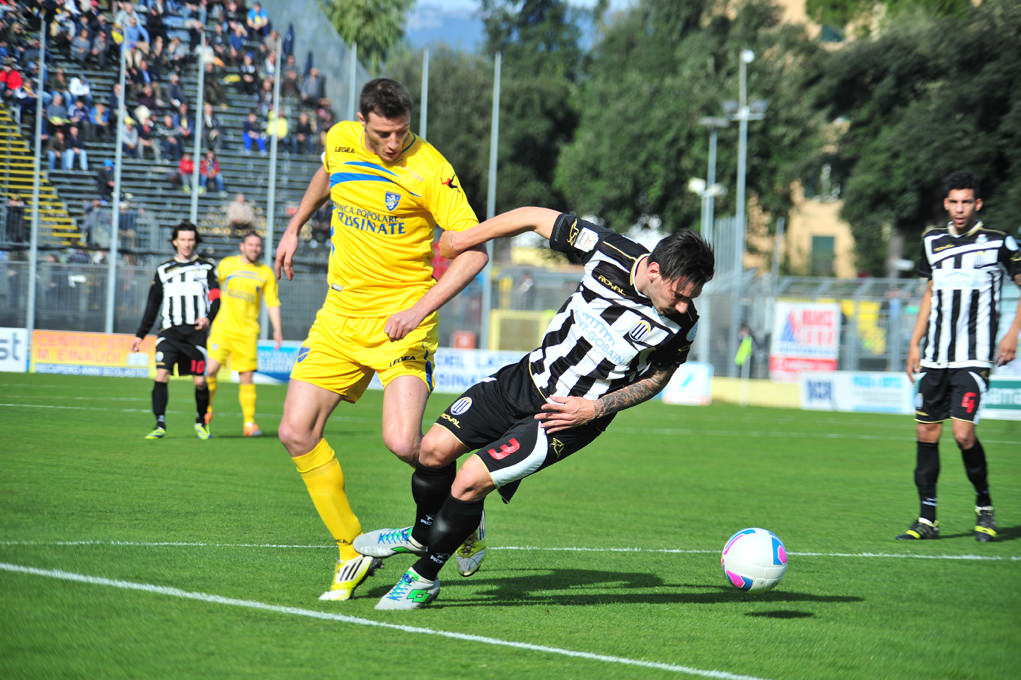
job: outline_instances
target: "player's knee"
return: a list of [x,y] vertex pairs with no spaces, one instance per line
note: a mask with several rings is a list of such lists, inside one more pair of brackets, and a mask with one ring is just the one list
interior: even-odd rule
[[976,437],[973,431],[969,432],[965,432],[961,433],[955,432],[954,437],[958,447],[963,451],[969,450],[975,446],[976,441]]
[[278,439],[284,446],[292,457],[298,456],[308,452],[314,447],[317,441],[312,441],[312,434],[306,428],[296,427],[295,424],[285,417],[282,419],[278,428]]
[[467,459],[458,472],[451,487],[451,495],[459,501],[476,501],[482,499],[495,488],[492,478],[485,466],[476,456],[472,456]]
[[420,435],[384,432],[383,439],[385,446],[401,460],[410,465],[414,466],[419,459],[419,453],[421,441]]

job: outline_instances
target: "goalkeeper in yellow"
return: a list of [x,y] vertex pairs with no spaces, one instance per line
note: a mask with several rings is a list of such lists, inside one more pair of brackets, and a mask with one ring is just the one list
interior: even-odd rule
[[[289,382],[279,434],[305,484],[319,515],[338,544],[339,555],[330,589],[319,598],[325,600],[347,600],[378,562],[355,551],[351,544],[362,530],[346,496],[344,475],[333,448],[323,437],[326,421],[341,401],[356,403],[376,373],[383,384],[382,440],[399,459],[417,468],[424,408],[433,384],[434,355],[438,344],[438,309],[464,288],[489,261],[482,246],[460,253],[437,282],[430,266],[435,229],[463,231],[479,223],[450,164],[433,146],[410,131],[411,99],[406,89],[394,80],[379,78],[366,83],[360,95],[358,121],[341,121],[328,130],[322,166],[313,176],[295,215],[291,218],[277,248],[274,269],[291,279],[300,228],[328,200],[332,202],[331,245],[326,298],[299,352]],[[482,525],[462,546],[466,576],[474,572],[485,553]],[[452,465],[420,473],[451,481],[456,471]]]
[[213,401],[217,389],[219,369],[229,361],[231,368],[239,373],[239,400],[243,416],[243,435],[247,437],[261,436],[261,431],[255,421],[256,405],[256,389],[252,377],[257,367],[257,343],[260,329],[259,316],[264,299],[273,331],[273,337],[278,350],[282,341],[280,306],[277,281],[272,269],[258,261],[263,249],[263,240],[256,232],[248,232],[239,243],[240,254],[224,258],[217,267],[217,275],[221,283],[221,304],[220,311],[211,330],[207,345],[209,358],[207,374],[209,389],[209,406],[206,415],[206,425],[210,423],[213,413]]

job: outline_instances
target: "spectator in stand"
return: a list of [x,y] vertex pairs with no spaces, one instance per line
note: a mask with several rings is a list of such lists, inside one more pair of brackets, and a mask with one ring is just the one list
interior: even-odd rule
[[273,106],[273,91],[274,83],[272,78],[267,77],[262,81],[260,89],[256,96],[256,107],[262,117],[266,117]]
[[46,86],[48,91],[53,94],[59,94],[63,97],[65,106],[69,105],[71,101],[69,92],[70,88],[70,83],[62,67],[58,67],[54,69],[53,73],[46,78]]
[[4,60],[2,69],[0,72],[0,94],[5,102],[13,99],[15,91],[21,90],[23,85],[23,80],[21,75],[16,66],[15,60],[9,57]]
[[106,106],[102,101],[97,101],[90,110],[89,115],[89,123],[88,130],[92,138],[97,141],[105,141],[108,135],[110,129],[110,116]]
[[91,33],[91,42],[89,59],[95,63],[100,70],[105,70],[108,62],[117,58],[112,54],[114,45],[111,35],[112,26],[107,20],[105,14],[99,13],[97,17],[97,22]]
[[255,214],[252,204],[247,201],[244,193],[238,193],[233,201],[227,205],[226,212],[227,222],[233,236],[238,237],[243,235],[250,231],[254,228]]
[[231,29],[227,37],[228,47],[240,52],[244,52],[247,38],[247,31],[243,25],[234,25]]
[[239,79],[239,89],[241,93],[249,95],[254,95],[258,93],[261,88],[261,78],[251,52],[245,52],[238,70]]
[[162,90],[157,80],[150,71],[148,61],[144,58],[139,58],[135,66],[129,69],[129,75],[131,82],[129,89],[129,97],[134,92],[136,97],[146,86],[150,86],[157,102],[159,106],[163,106]]
[[137,107],[143,107],[150,113],[159,111],[163,104],[155,95],[152,86],[147,84],[143,86],[136,99]]
[[124,102],[120,84],[119,82],[114,82],[107,102],[107,107],[111,129],[115,129],[115,127],[118,123],[118,117],[120,114],[121,106]]
[[164,158],[171,162],[177,162],[180,160],[182,153],[181,145],[176,133],[172,114],[166,113],[163,118],[162,124],[159,129],[161,146]]
[[264,57],[261,63],[261,70],[266,79],[272,79],[276,77],[276,50],[268,49],[264,51]]
[[296,125],[291,137],[292,141],[292,153],[303,154],[309,154],[314,151],[317,139],[317,134],[313,123],[309,115],[306,111],[301,111]]
[[177,170],[169,175],[168,179],[171,185],[179,187],[186,193],[191,191],[192,179],[195,167],[192,157],[189,152],[184,152],[181,157],[178,163]]
[[80,127],[82,135],[85,140],[90,141],[94,139],[91,129],[90,118],[90,110],[86,107],[84,99],[77,99],[74,104],[69,114],[70,125]]
[[219,153],[223,140],[222,128],[211,103],[207,102],[203,106],[203,135],[205,148]]
[[169,105],[176,111],[182,102],[187,102],[188,100],[183,87],[180,81],[180,75],[176,71],[170,73],[170,82],[167,88],[166,99]]
[[189,50],[188,46],[182,43],[179,37],[175,35],[171,39],[165,50],[165,55],[164,60],[168,69],[179,72],[186,66],[189,55]]
[[301,101],[303,106],[310,108],[317,106],[318,102],[325,97],[325,80],[317,68],[312,67],[307,75],[302,82],[301,89]]
[[76,125],[68,125],[68,135],[66,141],[66,148],[63,155],[63,166],[64,170],[74,170],[75,160],[77,160],[82,171],[88,171],[88,165],[87,152],[84,145],[85,141],[79,129]]
[[281,89],[280,88],[281,97],[296,100],[300,98],[301,94],[301,84],[300,72],[293,54],[286,57],[286,61],[281,70],[282,74]]
[[268,114],[266,130],[267,138],[271,141],[275,134],[278,141],[278,148],[293,151],[289,139],[289,124],[285,112],[281,110],[278,117],[275,111],[271,110]]
[[194,141],[194,123],[187,102],[182,102],[178,108],[177,112],[174,116],[174,127],[175,133],[181,145],[186,148]]
[[234,32],[237,27],[241,27],[243,34],[247,34],[246,19],[246,15],[241,4],[235,0],[226,0],[222,3],[223,9],[223,22],[229,32]]
[[319,103],[316,112],[316,121],[320,136],[320,143],[319,147],[325,149],[325,142],[326,134],[336,121],[336,116],[331,107],[328,99],[322,98]]
[[71,77],[68,83],[68,93],[70,96],[69,103],[72,103],[79,99],[83,99],[87,107],[91,107],[93,100],[90,82],[84,74],[80,76],[76,75]]
[[126,56],[126,60],[129,65],[136,65],[138,61],[146,56],[149,50],[151,39],[147,31],[139,21],[136,15],[128,19],[128,25],[124,28],[124,43],[128,50]]
[[126,116],[122,129],[122,146],[123,152],[133,158],[139,158],[139,134],[134,121],[130,116]]
[[131,19],[134,18],[136,22],[140,22],[141,18],[137,13],[131,2],[117,2],[119,8],[114,17],[114,23],[120,27],[123,32],[129,24]]
[[59,158],[62,161],[64,153],[67,149],[67,144],[63,128],[57,128],[49,137],[46,143],[46,153],[48,160],[48,167],[51,171],[57,169],[57,162]]
[[214,32],[207,38],[208,44],[216,58],[222,63],[226,65],[230,65],[230,47],[227,33],[225,33],[223,23],[218,22],[214,24]]
[[262,7],[260,2],[255,1],[247,14],[246,23],[250,37],[253,38],[263,37],[269,34],[270,30],[270,24],[268,15]]
[[115,184],[114,162],[107,158],[95,176],[99,198],[105,201],[109,201],[112,197]]
[[245,153],[251,153],[253,146],[257,146],[260,153],[265,155],[266,151],[266,138],[257,119],[257,115],[254,111],[250,111],[242,125],[242,136]]
[[161,151],[158,127],[152,115],[144,118],[138,125],[139,153],[139,157],[144,159],[146,151],[150,151],[155,162],[161,162]]
[[154,43],[158,39],[165,41],[169,38],[163,16],[163,9],[155,2],[149,2],[149,12],[146,14],[145,25],[147,31]]
[[155,37],[148,56],[149,70],[158,84],[164,80],[164,74],[167,68],[167,62],[166,43],[162,37]]
[[219,162],[214,151],[208,150],[201,162],[200,171],[202,178],[202,189],[207,192],[215,188],[221,196],[227,196],[223,178],[221,174]]
[[69,111],[64,102],[63,96],[59,94],[55,94],[49,105],[45,107],[45,116],[48,126],[48,134],[52,135],[54,131],[65,128],[69,121]]
[[214,106],[226,108],[227,104],[226,93],[223,81],[223,73],[221,68],[212,61],[208,61],[205,65],[205,70],[203,82],[204,101]]
[[89,37],[89,28],[82,26],[70,44],[70,55],[71,59],[83,67],[90,56],[92,42]]

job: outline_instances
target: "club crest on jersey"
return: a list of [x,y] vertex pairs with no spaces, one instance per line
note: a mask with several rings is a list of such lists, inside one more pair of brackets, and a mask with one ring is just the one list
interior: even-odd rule
[[648,321],[643,319],[637,322],[628,332],[628,337],[635,341],[640,341],[651,332],[651,325]]
[[394,192],[385,192],[385,207],[391,212],[398,206],[401,196]]
[[472,405],[472,399],[469,397],[462,397],[453,403],[449,409],[451,414],[456,415],[464,414]]

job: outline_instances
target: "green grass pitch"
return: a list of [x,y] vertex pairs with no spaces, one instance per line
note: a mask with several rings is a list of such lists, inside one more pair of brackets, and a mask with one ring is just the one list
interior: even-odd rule
[[[168,439],[148,442],[150,381],[0,373],[0,678],[352,678],[384,674],[420,678],[1017,678],[1021,656],[1021,423],[983,420],[978,431],[987,453],[1002,540],[981,545],[972,538],[973,495],[949,431],[944,433],[939,494],[943,539],[916,543],[894,541],[918,512],[913,480],[914,426],[909,416],[808,412],[735,406],[679,407],[653,402],[623,413],[595,444],[524,483],[510,506],[492,496],[487,504],[490,552],[479,574],[464,580],[447,566],[439,599],[421,612],[377,612],[372,608],[412,560],[395,556],[346,603],[318,602],[332,572],[334,548],[276,434],[285,388],[258,387],[260,439],[243,439],[236,384],[222,384],[210,442],[197,441],[191,429],[194,403],[190,382],[171,382]],[[371,391],[358,405],[341,404],[326,430],[345,471],[348,493],[365,529],[406,525],[411,519],[410,470],[384,449],[379,436],[381,393]],[[777,532],[789,552],[789,569],[775,591],[744,595],[724,582],[718,554],[732,532],[752,525]],[[436,394],[429,402],[427,425],[455,395]]]

